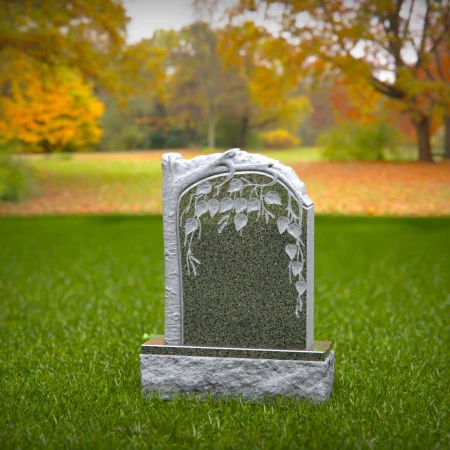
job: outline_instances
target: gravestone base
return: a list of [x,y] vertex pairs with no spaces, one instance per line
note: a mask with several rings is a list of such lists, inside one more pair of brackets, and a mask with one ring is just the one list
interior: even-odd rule
[[[140,358],[142,387],[147,394],[157,393],[164,399],[174,398],[179,394],[192,394],[202,397],[210,396],[215,397],[240,397],[245,400],[258,401],[275,396],[298,397],[323,402],[330,396],[334,379],[334,353],[331,349],[331,342],[315,341],[313,351],[252,349],[176,346],[164,346],[159,337],[143,344]],[[215,354],[232,356],[211,356]]]

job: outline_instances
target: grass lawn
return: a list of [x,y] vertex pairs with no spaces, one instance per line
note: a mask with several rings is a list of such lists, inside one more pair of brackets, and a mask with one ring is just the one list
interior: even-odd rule
[[[265,154],[291,166],[305,183],[310,196],[315,202],[315,212],[329,214],[432,216],[450,215],[450,161],[435,164],[412,162],[331,162],[321,161],[320,149],[316,148],[302,148],[291,150],[273,150]],[[23,203],[0,202],[0,215],[108,214],[114,213],[141,214],[161,214],[161,151],[147,152],[103,153],[64,155],[53,155],[49,158],[41,155],[25,157],[36,170],[39,176],[40,191]],[[186,159],[195,156],[198,152],[182,151]]]
[[272,405],[255,405],[232,401],[163,400],[143,398],[140,387],[139,350],[144,333],[163,333],[164,288],[162,226],[161,216],[115,216],[77,217],[0,218],[0,399],[0,448],[7,448],[266,448],[421,448],[450,448],[450,355],[448,351],[450,306],[450,218],[419,219],[316,216],[316,292],[315,339],[334,339],[336,354],[336,377],[332,397],[323,405],[278,400]]

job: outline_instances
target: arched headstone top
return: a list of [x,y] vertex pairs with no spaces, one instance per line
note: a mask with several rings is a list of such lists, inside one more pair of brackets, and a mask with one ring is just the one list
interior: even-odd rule
[[179,194],[189,186],[207,177],[223,173],[250,171],[258,171],[269,174],[276,175],[301,197],[303,204],[307,207],[314,205],[306,193],[306,189],[305,185],[298,177],[294,170],[278,161],[259,154],[252,154],[236,148],[228,151],[222,154],[215,154],[198,156],[189,160],[184,159],[180,153],[168,153],[163,155],[162,160],[163,174],[176,178],[177,182],[176,188]]

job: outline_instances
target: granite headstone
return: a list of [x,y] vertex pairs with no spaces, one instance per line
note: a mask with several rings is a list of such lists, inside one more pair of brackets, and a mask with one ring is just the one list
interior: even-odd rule
[[[281,394],[303,396],[324,400],[331,390],[334,368],[331,342],[313,342],[314,297],[314,216],[313,203],[306,193],[306,188],[292,169],[266,157],[233,149],[224,153],[198,157],[187,161],[178,154],[163,155],[163,210],[166,272],[166,303],[164,340],[157,338],[143,345],[141,359],[143,386],[147,391],[201,393],[242,395],[247,398]],[[303,392],[301,387],[276,389],[276,379],[271,389],[256,389],[258,375],[266,378],[273,369],[279,375],[280,361],[284,360],[286,376],[307,380],[309,371],[318,374],[321,381],[302,383],[309,388]],[[226,381],[236,361],[243,367],[243,358],[248,366],[245,372],[255,378],[252,391]],[[202,381],[202,372],[206,378],[214,362],[216,383]],[[198,376],[197,382],[188,374],[190,368]],[[160,371],[161,364],[167,369],[165,375]],[[177,368],[185,365],[177,378]]]

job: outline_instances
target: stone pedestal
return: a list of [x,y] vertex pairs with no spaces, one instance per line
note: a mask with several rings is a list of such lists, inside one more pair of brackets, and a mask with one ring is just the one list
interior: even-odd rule
[[300,397],[321,402],[328,398],[332,389],[334,378],[334,353],[331,349],[331,341],[315,341],[313,351],[228,348],[180,346],[165,346],[163,336],[158,336],[143,344],[141,351],[141,377],[143,389],[147,393],[157,393],[167,400],[179,394],[194,394],[199,396],[228,397],[240,397],[245,400],[258,401],[275,396]]

